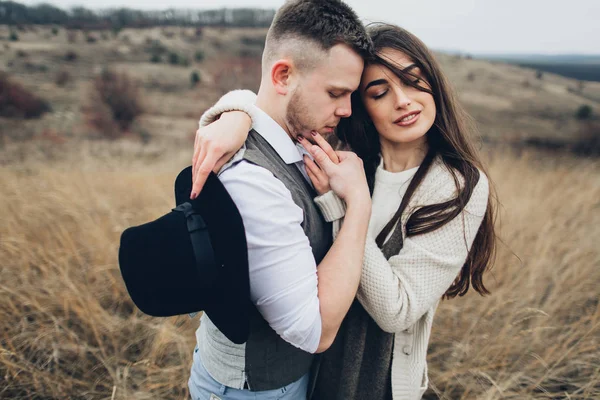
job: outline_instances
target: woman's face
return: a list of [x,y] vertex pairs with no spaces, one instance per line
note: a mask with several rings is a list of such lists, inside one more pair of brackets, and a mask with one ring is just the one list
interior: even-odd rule
[[[373,64],[365,67],[359,89],[366,109],[379,134],[382,147],[389,145],[414,144],[425,142],[425,135],[434,123],[436,112],[436,106],[432,95],[406,84],[387,67],[377,64]],[[402,69],[419,77],[417,84],[428,89],[430,85],[425,81],[419,68],[403,53],[394,49],[384,49],[379,53],[384,58]]]

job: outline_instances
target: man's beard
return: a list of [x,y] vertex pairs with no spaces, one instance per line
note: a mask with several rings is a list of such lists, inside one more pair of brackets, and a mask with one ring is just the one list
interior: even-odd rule
[[303,100],[302,95],[298,88],[293,94],[288,105],[286,112],[286,117],[290,132],[296,138],[298,135],[309,136],[310,131],[316,129],[315,123],[311,118],[307,105]]

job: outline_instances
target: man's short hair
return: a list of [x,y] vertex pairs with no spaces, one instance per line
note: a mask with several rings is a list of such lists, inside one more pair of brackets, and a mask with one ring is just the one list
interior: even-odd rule
[[263,57],[263,67],[268,67],[276,58],[284,56],[292,56],[299,68],[312,67],[323,53],[315,50],[329,51],[336,44],[346,44],[364,58],[370,55],[372,43],[364,27],[351,7],[339,0],[288,0],[277,12],[267,35],[265,50]]

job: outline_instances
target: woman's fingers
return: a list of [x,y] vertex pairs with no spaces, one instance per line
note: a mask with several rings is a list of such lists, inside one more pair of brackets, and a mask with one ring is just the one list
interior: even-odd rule
[[316,144],[321,147],[334,163],[336,164],[340,163],[337,155],[335,151],[331,146],[318,132],[314,131],[311,132],[311,133]]
[[304,137],[300,135],[297,138],[298,142],[311,154],[314,156],[315,150],[312,148],[315,146],[319,147],[327,157],[329,157],[334,164],[339,163],[339,159],[336,153],[333,149],[319,134],[315,132],[317,136],[312,137],[316,139],[318,137],[325,148],[324,148],[319,144],[314,144],[310,142]]
[[320,185],[319,181],[318,179],[310,169],[307,169],[306,171],[308,176],[310,179],[314,187],[315,186]]
[[197,140],[195,146],[194,153],[192,161],[192,178],[194,182],[197,176],[198,170],[205,158],[207,153],[207,146],[200,145],[200,140]]
[[305,154],[304,159],[305,165],[307,169],[311,171],[317,178],[326,177],[326,176],[323,171],[319,168],[317,164],[306,155]]
[[319,168],[317,164],[313,161],[305,154],[304,158],[307,174],[312,181],[313,185],[319,194],[323,194],[330,190],[329,179],[327,175]]
[[192,190],[190,196],[191,199],[195,199],[198,195],[203,187],[210,174],[214,169],[219,159],[219,155],[214,152],[207,152],[203,157],[198,159],[197,162],[199,165],[194,176],[193,181]]

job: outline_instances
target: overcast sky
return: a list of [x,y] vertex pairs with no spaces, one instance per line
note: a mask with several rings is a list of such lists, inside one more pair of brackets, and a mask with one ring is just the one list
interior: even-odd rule
[[[600,0],[571,0],[567,1],[549,0],[423,0],[415,1],[387,0],[346,0],[365,22],[376,21],[390,22],[400,25],[416,34],[429,46],[435,49],[454,50],[475,53],[537,53],[550,54],[573,53],[600,54]],[[187,8],[198,9],[230,7],[246,7],[277,8],[283,4],[284,0],[171,0],[167,2],[154,0],[47,0],[53,4],[65,8],[78,5],[90,8],[125,7],[143,9]],[[38,0],[20,0],[26,4],[37,4]]]

